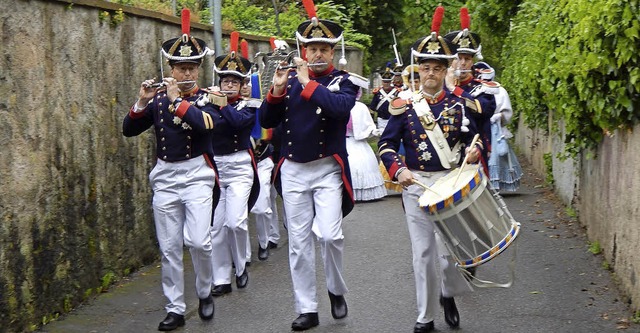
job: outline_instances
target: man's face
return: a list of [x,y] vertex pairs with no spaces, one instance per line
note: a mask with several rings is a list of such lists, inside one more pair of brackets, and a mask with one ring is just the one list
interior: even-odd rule
[[[458,56],[457,66],[458,66],[460,70],[465,71],[469,71],[471,70],[474,63],[473,60],[473,56],[469,54],[463,54],[459,53]],[[472,75],[474,73],[470,72],[462,72],[461,74],[461,78],[467,78],[467,77]]]
[[221,78],[220,83],[220,88],[221,92],[226,94],[230,98],[239,96],[242,83],[242,79],[236,76],[232,75],[228,75]]
[[410,75],[409,80],[410,89],[413,91],[417,91],[420,90],[420,81],[421,75],[420,77],[419,73],[414,73],[414,76],[412,80]]
[[382,85],[383,89],[388,90],[392,89],[391,88],[391,81],[389,80],[382,80]]
[[316,66],[308,67],[315,73],[320,73],[328,69],[332,63],[334,54],[334,49],[330,44],[324,43],[311,43],[306,45],[306,52],[307,62],[310,64],[325,63],[325,65],[320,66]]
[[251,97],[251,85],[250,87],[247,81],[245,81],[241,88],[240,93],[243,97]]
[[399,75],[395,75],[392,82],[395,87],[402,87],[404,83],[403,82],[402,77]]
[[[171,76],[179,82],[186,81],[197,81],[199,72],[199,64],[194,63],[190,63],[184,62],[186,63],[180,63],[174,64],[171,68]],[[194,85],[190,83],[188,84],[179,85],[180,89],[189,88]]]
[[426,60],[428,61],[421,62],[419,66],[419,72],[422,79],[422,86],[424,91],[430,94],[434,94],[438,92],[442,89],[447,69],[447,66],[443,63],[439,61],[435,60]]

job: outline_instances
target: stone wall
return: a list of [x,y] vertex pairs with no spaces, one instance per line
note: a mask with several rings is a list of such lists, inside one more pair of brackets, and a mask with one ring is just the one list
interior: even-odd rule
[[[159,46],[165,39],[180,36],[180,19],[124,6],[119,14],[120,6],[106,1],[91,0],[71,1],[14,0],[0,2],[0,33],[3,49],[0,66],[0,156],[0,332],[28,331],[76,306],[86,299],[108,287],[114,280],[159,259],[151,210],[151,193],[147,177],[154,163],[154,139],[150,131],[134,138],[124,138],[121,133],[121,120],[136,99],[139,85],[145,78],[160,77]],[[268,38],[244,35],[249,41],[251,54],[269,51]],[[349,70],[361,74],[361,50],[348,48]],[[207,41],[213,41],[212,27],[193,23],[191,33]],[[204,62],[200,80],[204,87],[212,82],[211,70],[213,62],[211,58]]]
[[[640,126],[636,126],[633,131],[617,131],[610,137],[606,137],[595,152],[585,152],[574,160],[559,160],[556,155],[564,149],[564,139],[562,131],[551,136],[546,129],[528,129],[521,121],[515,140],[518,147],[528,160],[520,163],[532,163],[541,176],[547,174],[548,168],[544,162],[544,155],[550,153],[553,157],[551,166],[555,190],[565,205],[573,207],[576,211],[580,222],[586,229],[588,237],[592,243],[598,243],[602,249],[606,260],[617,277],[626,302],[631,304],[632,309],[640,310],[640,259],[637,248],[640,241],[640,156],[637,152],[640,145]],[[549,129],[553,121],[553,115],[549,123]]]

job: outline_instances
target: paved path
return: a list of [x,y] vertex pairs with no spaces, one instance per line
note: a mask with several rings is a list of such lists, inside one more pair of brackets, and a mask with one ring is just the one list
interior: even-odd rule
[[[461,328],[453,331],[445,323],[441,312],[434,323],[438,332],[571,332],[640,332],[640,325],[630,323],[631,312],[621,298],[609,272],[603,268],[603,258],[590,253],[584,231],[575,220],[567,216],[564,208],[550,191],[542,185],[542,179],[527,171],[519,193],[504,196],[512,215],[523,225],[516,243],[494,260],[480,267],[478,277],[502,281],[507,278],[507,264],[516,251],[516,281],[509,289],[477,289],[474,293],[456,298],[461,318]],[[411,332],[416,319],[414,284],[411,262],[410,242],[399,195],[393,195],[377,202],[359,204],[343,223],[346,242],[344,263],[346,280],[350,290],[346,297],[349,307],[349,317],[336,322],[331,316],[321,266],[318,266],[319,306],[320,326],[309,331],[314,333],[329,332]],[[285,237],[266,263],[255,260],[250,268],[250,279],[248,288],[227,295],[216,299],[215,319],[207,324],[198,318],[192,271],[190,264],[186,284],[188,309],[186,326],[175,332],[289,332],[294,313]],[[42,328],[41,332],[155,332],[164,315],[159,266],[146,267],[88,304],[77,309],[70,314]]]

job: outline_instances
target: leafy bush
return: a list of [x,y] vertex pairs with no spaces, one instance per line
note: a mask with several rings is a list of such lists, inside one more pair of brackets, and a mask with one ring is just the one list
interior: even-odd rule
[[640,11],[637,0],[628,1],[618,0],[531,0],[522,2],[518,12],[511,22],[511,30],[505,42],[502,61],[505,65],[502,81],[509,91],[516,110],[520,111],[528,125],[546,127],[550,109],[555,112],[554,118],[561,119],[566,131],[566,156],[576,156],[577,152],[595,147],[607,135],[618,129],[628,129],[640,121],[640,57],[636,51],[640,34]]

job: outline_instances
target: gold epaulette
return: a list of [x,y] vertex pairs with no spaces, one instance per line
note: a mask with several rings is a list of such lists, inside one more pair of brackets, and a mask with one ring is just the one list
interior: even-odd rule
[[465,107],[470,110],[474,113],[482,114],[482,108],[478,100],[476,99],[470,99],[463,97],[462,97],[465,103]]
[[210,102],[215,105],[221,107],[223,107],[227,105],[227,95],[220,92],[210,92],[208,97]]
[[403,99],[396,97],[389,104],[389,113],[392,115],[399,115],[405,112],[406,111],[407,101]]

